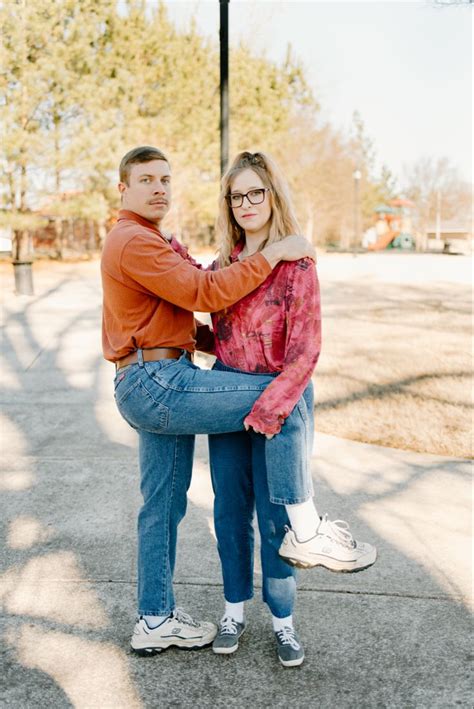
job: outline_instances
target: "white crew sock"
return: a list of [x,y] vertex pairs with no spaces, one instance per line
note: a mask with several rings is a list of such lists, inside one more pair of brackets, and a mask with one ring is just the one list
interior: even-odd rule
[[244,617],[244,602],[232,603],[225,601],[225,610],[224,615],[222,619],[229,616],[234,620],[239,623],[243,623]]
[[302,503],[289,505],[284,505],[288,515],[291,527],[299,541],[305,541],[315,536],[318,527],[320,523],[320,519],[312,498]]
[[143,618],[146,622],[149,628],[153,629],[157,627],[166,620],[169,616],[144,615]]
[[277,632],[281,630],[285,627],[289,627],[289,628],[293,629],[293,616],[291,615],[287,617],[283,618],[279,618],[273,615],[272,616],[272,623],[274,632]]

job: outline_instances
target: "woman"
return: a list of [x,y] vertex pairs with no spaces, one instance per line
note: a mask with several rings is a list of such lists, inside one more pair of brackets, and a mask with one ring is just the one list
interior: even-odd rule
[[[244,422],[247,432],[209,436],[212,481],[215,494],[214,521],[224,581],[225,609],[213,647],[216,654],[229,654],[237,649],[240,636],[245,629],[244,602],[253,596],[253,514],[256,509],[261,539],[261,557],[264,599],[271,611],[279,659],[286,666],[300,665],[304,659],[304,651],[294,629],[292,614],[296,593],[295,570],[289,565],[307,567],[321,565],[335,571],[358,571],[375,563],[376,551],[372,546],[354,541],[346,523],[319,517],[312,499],[312,486],[308,460],[312,445],[313,419],[313,398],[311,375],[319,355],[321,338],[319,288],[313,261],[306,260],[280,264],[261,286],[226,311],[213,314],[217,369],[272,374],[275,378],[258,399]],[[220,256],[214,267],[222,267],[252,254],[289,233],[299,232],[287,188],[273,161],[266,154],[242,152],[238,155],[222,181],[218,225],[222,238]],[[272,453],[272,440],[296,406],[300,414],[301,442],[300,451],[288,450],[288,460],[281,467],[281,474],[269,472],[265,462]],[[296,461],[294,470],[288,474],[288,462]]]

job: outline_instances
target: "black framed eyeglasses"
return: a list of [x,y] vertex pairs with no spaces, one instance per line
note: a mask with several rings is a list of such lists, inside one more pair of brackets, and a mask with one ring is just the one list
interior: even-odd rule
[[266,192],[271,191],[267,188],[260,188],[251,190],[245,194],[237,193],[233,193],[226,195],[226,199],[228,203],[231,208],[237,208],[241,207],[245,197],[248,201],[251,205],[256,205],[261,203],[265,200]]

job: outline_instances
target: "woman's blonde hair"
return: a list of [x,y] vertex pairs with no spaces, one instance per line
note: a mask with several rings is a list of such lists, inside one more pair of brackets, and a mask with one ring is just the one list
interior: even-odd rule
[[219,211],[217,221],[217,231],[220,237],[219,258],[220,267],[230,265],[230,256],[236,244],[245,237],[245,232],[236,222],[232,211],[225,197],[230,194],[232,181],[238,174],[247,169],[253,170],[260,178],[264,186],[270,190],[267,197],[270,201],[271,211],[269,236],[260,246],[258,250],[289,235],[300,233],[300,228],[297,221],[287,185],[280,171],[270,156],[262,152],[252,153],[245,151],[238,154],[222,179],[219,200]]

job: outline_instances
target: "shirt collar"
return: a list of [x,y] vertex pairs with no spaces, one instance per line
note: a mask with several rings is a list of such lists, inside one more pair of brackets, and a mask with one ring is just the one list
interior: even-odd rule
[[139,224],[144,227],[151,229],[157,233],[164,238],[163,235],[155,223],[151,222],[140,215],[130,210],[120,209],[118,215],[118,221],[127,220],[131,220]]
[[245,242],[242,238],[235,246],[230,255],[230,261],[233,263],[237,261],[239,256],[243,249],[245,244]]

